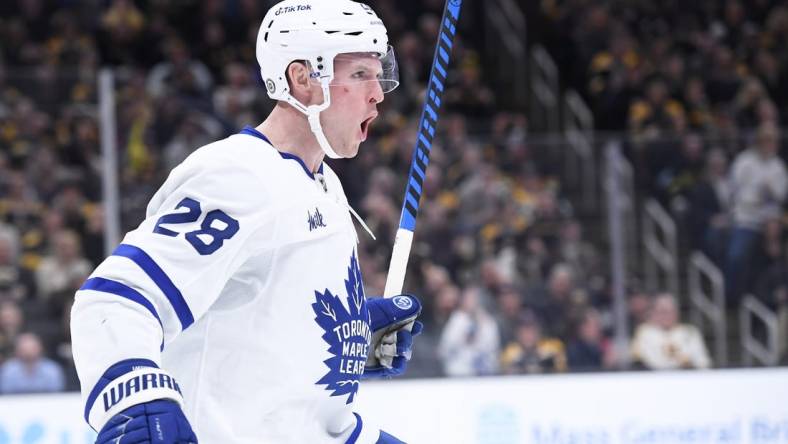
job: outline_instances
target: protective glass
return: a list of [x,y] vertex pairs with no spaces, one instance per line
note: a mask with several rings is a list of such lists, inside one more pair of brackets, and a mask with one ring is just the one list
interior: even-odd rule
[[[360,82],[378,81],[384,94],[393,91],[399,84],[399,77],[398,68],[393,48],[389,46],[386,55],[380,59],[382,71],[378,74],[374,71],[367,68],[370,64],[358,63],[353,66],[353,70],[349,79],[345,78],[339,80],[335,78],[331,84],[336,86],[356,84]],[[338,54],[334,60],[335,71],[336,73],[337,62],[344,63],[351,63],[360,61],[364,57],[357,54]]]

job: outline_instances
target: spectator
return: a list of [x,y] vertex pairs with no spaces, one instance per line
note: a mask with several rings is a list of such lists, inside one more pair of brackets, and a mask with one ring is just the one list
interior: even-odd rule
[[451,85],[445,92],[444,99],[447,107],[453,111],[459,111],[466,115],[484,115],[490,113],[494,106],[494,95],[492,91],[482,79],[482,74],[481,63],[478,55],[474,52],[470,52],[459,60],[459,79],[456,85]]
[[438,332],[443,330],[452,314],[458,307],[460,296],[460,291],[454,284],[447,284],[440,289],[435,295],[436,299],[431,313],[427,313],[423,318],[426,331],[428,325],[431,330]]
[[252,79],[251,74],[245,65],[237,63],[232,63],[225,68],[224,73],[226,84],[218,87],[213,95],[213,101],[214,107],[220,116],[233,124],[236,128],[240,128],[247,123],[254,120],[253,113],[253,106],[255,102],[260,96],[260,91],[258,87],[252,83]]
[[719,149],[712,149],[706,155],[706,164],[704,177],[693,187],[689,194],[689,212],[688,216],[689,228],[689,238],[692,246],[703,251],[714,261],[718,264],[722,264],[724,254],[723,250],[730,226],[730,211],[731,188],[727,168],[727,159],[723,151]]
[[102,54],[107,61],[118,63],[118,62],[133,63],[141,52],[140,43],[140,37],[145,28],[145,17],[132,0],[114,0],[100,18],[100,27],[104,34],[97,43],[106,49]]
[[540,323],[535,314],[530,311],[525,311],[520,319],[515,329],[515,339],[506,346],[501,356],[501,362],[502,372],[506,374],[524,374],[562,372],[567,368],[563,343],[559,339],[542,337],[542,331]]
[[17,241],[13,231],[0,228],[0,301],[7,300],[13,300],[20,301],[33,297],[35,288],[35,283],[32,274],[26,269],[19,265]]
[[10,301],[0,302],[0,363],[12,355],[14,344],[23,327],[24,321],[24,316],[18,304],[14,301]]
[[748,294],[755,289],[756,278],[760,273],[773,267],[773,266],[782,262],[782,258],[785,254],[783,247],[784,232],[782,219],[778,218],[773,218],[768,220],[764,223],[759,237],[759,241],[754,249],[754,253],[750,258],[749,263],[753,271],[751,275],[752,279],[745,283]]
[[688,122],[691,128],[698,130],[708,130],[712,129],[713,122],[711,106],[705,91],[705,85],[702,77],[692,76],[686,81],[683,91],[683,102],[687,109]]
[[0,365],[0,393],[7,394],[57,392],[64,390],[64,377],[62,368],[54,361],[44,356],[43,348],[40,340],[34,333],[23,333],[17,337],[15,344],[15,357]]
[[495,374],[498,370],[498,357],[500,346],[498,327],[493,318],[480,303],[480,289],[476,287],[469,287],[463,290],[462,300],[458,309],[450,317],[442,333],[438,348],[438,353],[443,363],[444,372],[448,376],[466,376]]
[[499,261],[492,257],[482,258],[478,266],[478,282],[481,290],[480,297],[480,302],[487,308],[492,309],[495,303],[494,296],[502,291],[506,287],[512,284],[507,278],[507,274],[504,270],[506,264]]
[[627,300],[627,304],[629,335],[633,334],[636,328],[640,325],[648,321],[651,305],[651,298],[649,294],[636,286],[630,290]]
[[696,326],[679,323],[678,307],[672,294],[664,293],[655,297],[651,310],[649,321],[637,327],[631,346],[633,361],[650,370],[687,369],[693,368],[700,369],[709,368],[712,363],[702,336]]
[[520,320],[523,308],[523,297],[520,290],[516,287],[512,286],[506,286],[501,290],[496,299],[496,320],[498,324],[502,343],[506,344],[514,340],[515,328]]
[[0,216],[3,220],[16,226],[21,231],[22,228],[30,225],[31,221],[37,217],[41,210],[41,206],[37,194],[23,173],[18,171],[12,171],[8,178],[3,179],[6,186],[6,190],[0,190]]
[[739,89],[734,104],[735,114],[738,125],[743,128],[753,128],[757,127],[759,123],[758,112],[759,103],[768,97],[767,92],[760,81],[756,78],[752,77],[746,80]]
[[60,179],[63,175],[64,166],[63,166],[56,150],[52,147],[42,144],[42,146],[31,158],[28,162],[27,174],[31,177],[37,177],[33,184],[35,195],[39,195],[44,202],[52,202],[55,197],[61,189],[62,182]]
[[204,101],[203,105],[209,104],[209,94],[213,81],[210,71],[202,62],[192,59],[187,45],[180,38],[172,37],[165,44],[167,59],[155,65],[149,73],[146,86],[149,94],[155,98],[170,94],[177,95],[186,99],[191,99],[197,104]]
[[685,206],[680,200],[685,198],[690,190],[697,182],[702,174],[703,164],[704,141],[697,133],[687,133],[681,138],[678,152],[674,154],[675,148],[671,146],[668,153],[658,153],[662,157],[669,157],[669,163],[659,170],[656,179],[656,191],[664,202],[674,208],[678,207],[680,209]]
[[184,118],[174,136],[164,148],[164,164],[166,168],[171,169],[181,163],[195,148],[207,144],[216,139],[221,132],[221,128],[215,120],[196,112],[189,112]]
[[51,202],[50,208],[59,213],[63,220],[64,227],[79,233],[83,233],[85,226],[85,214],[84,210],[87,204],[87,200],[80,186],[80,180],[75,177],[64,177],[60,182],[60,189]]
[[675,117],[679,114],[685,114],[681,103],[670,97],[668,87],[664,79],[656,76],[649,80],[645,87],[645,97],[634,102],[631,106],[629,112],[629,126],[635,136],[644,140],[652,140],[668,133],[673,127]]
[[520,248],[523,253],[518,256],[518,269],[525,282],[532,282],[541,283],[552,264],[550,252],[543,238],[534,234],[530,234],[523,237]]
[[594,371],[610,369],[613,364],[613,357],[611,345],[603,333],[600,315],[595,309],[590,308],[585,311],[577,328],[576,335],[567,345],[567,354],[568,366],[571,371]]
[[53,294],[67,290],[74,280],[87,277],[92,270],[90,262],[81,255],[81,245],[77,234],[69,230],[62,230],[53,234],[53,244],[51,254],[43,258],[39,267],[36,271],[36,280],[40,299],[48,301]]
[[569,337],[569,327],[578,316],[579,312],[587,303],[587,294],[576,286],[571,268],[567,264],[559,263],[551,269],[546,286],[533,289],[526,296],[526,305],[533,307],[545,327],[545,334],[550,337],[564,339]]
[[777,313],[778,321],[778,345],[781,355],[788,353],[788,241],[783,246],[781,260],[773,264],[767,269],[760,273],[756,279],[755,296],[762,302]]
[[729,303],[737,302],[745,289],[745,285],[750,275],[748,263],[752,256],[754,247],[766,221],[780,215],[781,207],[788,191],[788,174],[784,163],[777,155],[779,147],[779,130],[773,126],[764,125],[758,128],[754,145],[737,156],[732,166],[731,179],[733,194],[732,206],[733,216],[733,225],[726,255],[724,270],[726,281],[726,290]]
[[774,310],[783,303],[788,303],[788,249],[788,242],[783,246],[781,260],[772,264],[766,269],[759,274],[756,280],[755,295],[762,302]]
[[571,219],[564,222],[561,227],[558,250],[560,260],[570,266],[579,281],[585,282],[595,274],[601,271],[600,257],[592,244],[583,239],[582,228],[581,224],[577,220]]
[[[95,119],[82,116],[74,116],[72,124],[71,135],[68,139],[63,141],[58,149],[58,154],[64,170],[57,179],[63,181],[58,188],[75,187],[79,192],[83,190],[93,193],[91,197],[98,198],[99,187],[101,183],[100,176],[101,161],[99,145],[99,125]],[[68,175],[64,174],[68,170]]]
[[[460,290],[454,285],[448,282],[438,290],[430,294],[435,294],[435,301],[430,305],[427,300],[420,318],[424,325],[423,333],[419,336],[420,344],[425,345],[414,349],[412,358],[409,364],[408,371],[409,377],[436,377],[443,376],[442,369],[443,365],[442,358],[435,351],[439,349],[439,345],[442,338],[442,334],[449,319],[458,308],[460,297]],[[441,267],[433,267],[437,270]]]
[[104,206],[101,204],[95,204],[89,206],[86,212],[85,231],[82,237],[82,250],[86,258],[95,266],[99,264],[106,256],[104,243],[105,225],[105,217]]

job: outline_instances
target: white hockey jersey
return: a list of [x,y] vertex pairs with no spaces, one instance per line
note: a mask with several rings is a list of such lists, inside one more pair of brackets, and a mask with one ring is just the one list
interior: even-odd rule
[[74,356],[86,401],[86,416],[95,402],[95,384],[106,369],[115,363],[129,358],[150,359],[176,378],[184,396],[185,412],[201,443],[375,443],[380,431],[352,411],[370,340],[369,320],[356,248],[357,238],[344,192],[335,173],[326,165],[314,176],[297,157],[276,151],[263,135],[248,126],[240,133],[200,148],[175,169],[149,203],[146,220],[126,235],[118,249],[99,266],[77,294],[72,313]]

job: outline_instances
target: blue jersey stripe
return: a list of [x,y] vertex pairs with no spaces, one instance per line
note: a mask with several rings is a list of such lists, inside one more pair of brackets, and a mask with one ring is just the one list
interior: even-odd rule
[[[291,153],[283,152],[279,151],[280,156],[284,159],[294,160],[298,162],[307,175],[312,179],[314,179],[314,175],[307,167],[304,161],[299,157]],[[238,133],[258,138],[264,141],[273,146],[270,140],[263,134],[256,129],[250,126],[246,126]],[[323,164],[322,161],[317,171],[321,174],[323,174]]]
[[[301,167],[308,176],[312,179],[314,179],[314,175],[307,167],[304,161],[299,157],[293,154],[285,152],[279,152],[280,156],[284,159],[294,160],[299,163]],[[320,167],[320,171],[322,174],[322,163]]]
[[267,137],[255,128],[252,127],[247,125],[241,130],[239,134],[243,134],[258,138],[263,140],[269,144],[273,146],[273,145]]
[[127,244],[120,244],[112,254],[115,256],[126,257],[134,262],[149,276],[165,295],[175,311],[183,330],[187,328],[194,322],[194,318],[182,294],[172,281],[150,256],[141,249],[135,246]]
[[87,399],[84,414],[85,421],[88,423],[89,413],[98,396],[105,387],[114,380],[126,373],[130,372],[136,368],[143,367],[149,367],[158,368],[155,362],[147,359],[127,359],[114,364],[107,369],[97,382],[91,391]]
[[349,437],[345,444],[355,444],[361,432],[363,425],[362,419],[357,413],[353,412],[353,413],[356,418],[356,425],[353,431]]
[[156,319],[163,328],[162,322],[155,308],[151,302],[141,294],[135,290],[119,282],[99,277],[94,277],[86,281],[79,290],[93,290],[123,297],[139,304],[146,308]]
[[87,280],[79,290],[93,290],[123,297],[139,304],[146,308],[156,319],[160,325],[162,330],[162,342],[160,345],[160,350],[164,350],[164,331],[163,324],[158,313],[152,303],[140,293],[122,283],[104,278],[97,277]]
[[405,444],[404,442],[391,435],[381,429],[379,437],[375,444]]

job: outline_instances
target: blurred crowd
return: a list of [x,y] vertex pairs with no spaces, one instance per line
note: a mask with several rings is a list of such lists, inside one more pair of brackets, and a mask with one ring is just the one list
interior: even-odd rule
[[691,2],[672,0],[657,2],[634,0],[545,0],[524,7],[540,18],[531,22],[534,26],[533,38],[547,45],[559,64],[561,73],[568,84],[584,93],[594,111],[599,130],[628,130],[640,139],[650,139],[699,130],[734,146],[740,142],[739,134],[749,134],[761,123],[788,124],[787,103],[780,98],[788,97],[788,48],[783,44],[788,36],[788,6],[781,0],[703,0]]
[[549,47],[558,62],[566,84],[582,92],[594,114],[598,129],[625,132],[627,154],[633,162],[641,190],[658,199],[672,213],[682,231],[682,246],[703,251],[723,271],[728,306],[737,307],[743,296],[750,293],[781,314],[783,349],[788,338],[788,238],[787,225],[788,157],[788,87],[788,4],[778,0],[722,0],[683,1],[545,0],[529,8],[539,17],[534,37]]
[[[101,202],[101,167],[97,80],[99,66],[115,66],[122,230],[130,230],[142,220],[147,202],[171,169],[199,146],[260,122],[273,105],[264,94],[256,67],[254,43],[260,20],[272,1],[95,0],[91,1],[18,0],[0,3],[0,393],[70,390],[78,387],[69,344],[68,314],[75,290],[104,256],[104,212]],[[610,338],[613,321],[605,260],[564,192],[554,155],[531,142],[526,114],[496,109],[496,88],[486,82],[475,14],[469,14],[455,47],[438,137],[432,151],[406,288],[423,297],[425,330],[416,349],[409,376],[453,376],[606,370],[629,360],[644,368],[705,368],[712,364],[697,328],[681,323],[676,295],[650,295],[634,288],[629,298],[632,350],[615,349]],[[380,240],[376,243],[361,233],[360,256],[368,295],[382,293],[418,119],[443,1],[403,2],[369,1],[387,24],[399,64],[401,87],[387,97],[369,138],[354,161],[332,162],[350,199]],[[626,83],[629,98],[620,117],[633,135],[633,152],[652,153],[661,147],[652,141],[679,134],[682,141],[711,128],[731,128],[718,123],[715,108],[708,104],[708,126],[697,126],[689,116],[698,111],[685,105],[683,128],[664,102],[648,104],[645,118],[637,91],[652,95],[645,82],[647,71],[664,69],[631,30],[627,39],[612,38],[629,28],[611,25],[614,8],[601,8],[607,21],[593,29],[577,26],[579,42],[586,42],[588,68],[600,50],[611,52],[608,74],[598,76],[606,86],[586,93],[610,98],[621,76],[629,80],[629,57],[606,44],[623,40],[638,52],[642,84]],[[776,130],[763,119],[782,115],[752,102],[753,136],[769,138]],[[571,2],[542,2],[557,23],[569,19]],[[731,147],[701,146],[701,155],[732,156]],[[662,85],[666,97],[676,94],[666,77],[655,77],[648,84]],[[763,98],[785,83],[759,81]],[[689,75],[690,58],[681,52],[682,72]],[[593,106],[603,115],[611,115],[599,100]],[[780,285],[788,274],[775,272],[772,279]],[[779,18],[767,29],[780,31]]]

